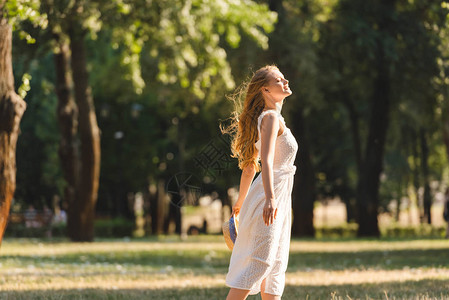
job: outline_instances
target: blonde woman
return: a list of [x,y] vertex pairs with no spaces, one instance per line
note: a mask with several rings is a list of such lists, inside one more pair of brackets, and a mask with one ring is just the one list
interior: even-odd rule
[[[261,293],[262,299],[281,299],[285,284],[285,274],[288,262],[291,226],[291,195],[295,170],[294,162],[298,148],[298,144],[286,124],[280,112],[284,99],[292,94],[287,80],[276,66],[265,66],[255,72],[249,83],[242,88],[235,98],[243,94],[244,102],[242,111],[235,110],[231,124],[225,129],[221,129],[225,133],[234,133],[231,144],[233,156],[237,158],[242,172],[238,199],[232,209],[234,214],[239,215],[239,233],[235,242],[225,283],[231,288],[227,296],[228,300],[246,299],[248,295]],[[254,175],[260,170],[262,172],[253,182]]]

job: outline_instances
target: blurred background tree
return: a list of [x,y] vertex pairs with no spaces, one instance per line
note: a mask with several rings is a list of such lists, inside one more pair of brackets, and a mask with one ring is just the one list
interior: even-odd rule
[[[397,140],[400,136],[392,137],[394,131],[388,129],[402,122],[402,129],[408,125],[403,124],[412,121],[411,128],[415,128],[415,143],[421,140],[420,146],[421,152],[420,162],[424,191],[424,214],[430,218],[430,203],[427,130],[431,128],[426,120],[433,120],[433,108],[436,97],[432,82],[438,74],[436,57],[438,56],[438,40],[433,30],[433,26],[441,26],[448,11],[441,9],[441,1],[419,1],[411,3],[405,3],[398,1],[367,1],[363,2],[351,1],[340,1],[335,10],[335,17],[328,21],[324,29],[323,39],[324,47],[333,51],[323,50],[323,66],[328,69],[323,72],[328,78],[324,87],[327,91],[326,100],[337,100],[347,109],[353,141],[353,155],[356,163],[357,185],[355,192],[357,206],[358,236],[379,236],[378,224],[380,179],[394,179],[382,173],[385,162],[384,156],[387,138]],[[397,185],[401,186],[403,178],[397,176]],[[415,109],[421,113],[418,117],[412,118]],[[398,129],[397,134],[405,138],[403,130]],[[396,143],[397,147],[405,146],[404,142]],[[399,148],[390,149],[398,154]]]
[[[0,105],[0,244],[1,244],[9,216],[10,208],[16,188],[16,149],[20,126],[21,119],[26,108],[26,104],[23,99],[29,89],[29,76],[23,73],[23,81],[16,94],[15,82],[13,74],[12,53],[12,33],[18,23],[24,20],[31,22],[36,26],[42,25],[40,15],[36,12],[36,2],[29,2],[23,5],[22,1],[15,0],[11,1],[6,1],[2,0],[0,3]],[[30,43],[33,43],[33,38],[26,32],[22,30],[17,30],[20,35]]]

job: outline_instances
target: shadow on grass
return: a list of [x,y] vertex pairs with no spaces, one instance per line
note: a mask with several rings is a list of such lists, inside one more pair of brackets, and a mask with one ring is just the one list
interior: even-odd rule
[[388,270],[408,268],[427,267],[449,267],[449,249],[428,249],[424,250],[405,250],[371,251],[343,252],[290,252],[289,266],[289,270],[299,270],[306,268],[332,270],[341,270],[351,268],[359,269],[374,268],[380,268]]
[[98,264],[110,265],[114,264],[125,264],[130,267],[135,266],[144,266],[156,268],[163,268],[167,266],[172,266],[174,270],[177,268],[182,269],[186,268],[191,269],[201,269],[205,267],[209,269],[220,269],[227,268],[230,256],[230,251],[215,252],[200,250],[189,251],[173,250],[156,250],[152,251],[136,251],[132,252],[126,251],[112,251],[109,253],[98,253],[92,252],[34,256],[30,255],[4,255],[0,256],[0,261],[11,261],[18,262],[22,265],[27,265],[39,262],[39,264],[75,264],[84,265],[89,264],[93,265]]
[[[386,299],[414,299],[418,300],[431,299],[449,299],[449,281],[439,280],[423,280],[421,281],[414,281],[394,282],[377,284],[339,285],[325,285],[307,286],[287,285],[284,292],[282,299],[286,300],[309,299]],[[0,299],[106,299],[110,300],[125,299],[197,300],[225,299],[229,289],[225,286],[216,288],[206,288],[159,289],[149,286],[148,289],[115,289],[117,290],[89,289],[49,290],[3,291],[0,295]],[[247,297],[251,300],[261,299],[260,295]]]
[[[53,256],[11,255],[0,256],[0,262],[10,260],[23,266],[32,265],[36,263],[47,265],[56,264],[60,266],[64,264],[72,265],[93,265],[97,264],[108,265],[124,264],[128,267],[139,266],[148,267],[157,271],[169,266],[174,271],[188,269],[196,273],[204,272],[204,269],[208,269],[208,273],[220,273],[227,270],[231,253],[227,251],[218,251],[214,252],[199,250],[184,251],[164,250],[155,250],[153,251],[140,251],[131,253],[126,251],[111,251],[111,253],[94,253],[96,252],[62,254]],[[292,272],[307,269],[337,270],[352,269],[362,269],[370,268],[390,270],[409,268],[428,267],[449,268],[449,249],[439,249],[415,250],[366,251],[348,252],[312,252],[290,251],[288,270]]]

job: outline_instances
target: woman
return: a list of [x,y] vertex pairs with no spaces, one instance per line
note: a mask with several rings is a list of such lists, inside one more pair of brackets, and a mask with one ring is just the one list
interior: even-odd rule
[[[222,131],[226,133],[235,132],[231,145],[233,154],[239,161],[239,167],[242,171],[238,200],[232,208],[234,214],[239,214],[239,233],[235,242],[225,283],[231,288],[226,299],[246,299],[247,295],[261,293],[262,299],[281,299],[285,284],[285,273],[287,266],[289,252],[291,223],[291,193],[293,185],[293,178],[296,168],[293,164],[298,148],[298,144],[285,123],[280,111],[284,99],[292,94],[286,79],[276,66],[266,66],[256,71],[245,89],[245,84],[235,98],[245,92],[243,108],[240,114],[236,110],[230,126]],[[252,182],[256,172],[261,170],[263,172]],[[260,169],[259,158],[262,164]]]

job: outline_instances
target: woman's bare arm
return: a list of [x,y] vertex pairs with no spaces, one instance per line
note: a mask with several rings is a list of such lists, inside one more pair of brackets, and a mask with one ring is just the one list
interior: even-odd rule
[[233,207],[233,214],[238,214],[243,203],[248,193],[251,184],[254,177],[256,173],[256,170],[254,165],[250,164],[250,165],[246,166],[242,171],[240,182],[239,193],[238,199],[234,206]]
[[275,150],[275,144],[279,129],[279,124],[278,117],[274,114],[270,113],[263,117],[261,125],[261,148],[262,178],[266,200],[263,213],[263,217],[264,221],[267,226],[274,222],[277,211],[274,192],[273,169],[273,165]]

